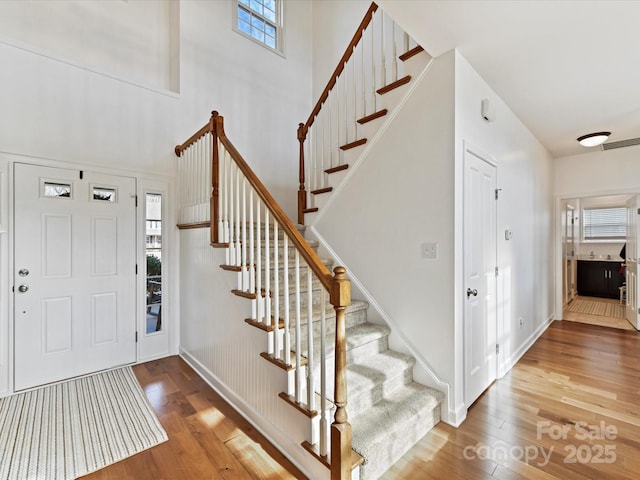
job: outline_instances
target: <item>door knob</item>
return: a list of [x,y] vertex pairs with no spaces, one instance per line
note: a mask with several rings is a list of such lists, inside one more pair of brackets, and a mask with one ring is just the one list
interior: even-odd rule
[[467,297],[473,296],[477,296],[478,292],[477,289],[473,289],[468,288],[466,294],[467,292]]
[[18,290],[23,293],[28,291],[29,287],[28,285],[24,284],[23,284],[18,287]]

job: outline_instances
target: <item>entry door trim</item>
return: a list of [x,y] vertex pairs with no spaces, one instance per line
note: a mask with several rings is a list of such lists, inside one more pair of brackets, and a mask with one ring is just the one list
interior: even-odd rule
[[[465,292],[462,292],[463,304],[463,319],[462,323],[463,331],[462,345],[463,355],[463,393],[462,398],[467,409],[476,399],[468,399],[467,382],[467,353],[466,349],[467,329],[467,302],[466,287],[468,268],[465,253],[467,224],[465,224],[466,214],[466,174],[469,155],[476,157],[494,170],[494,186],[498,196],[500,192],[498,185],[498,166],[496,161],[489,155],[465,142],[463,152],[462,179],[463,190],[462,201],[462,221],[463,229],[462,242],[463,276],[462,285]],[[497,308],[498,302],[498,277],[494,276],[493,281],[494,293],[492,303],[493,317],[492,321],[495,338],[492,344],[498,344],[498,339],[502,337]],[[498,224],[498,201],[494,205],[494,259],[495,267],[498,268]],[[499,350],[495,355],[495,368],[492,374],[492,382],[499,377],[500,367],[504,352]]]
[[[131,262],[131,274],[134,275],[134,264],[137,260],[136,247],[138,243],[137,233],[137,217],[135,210],[129,211],[129,204],[133,209],[135,204],[134,197],[137,190],[137,177],[131,174],[111,173],[103,173],[99,171],[103,169],[96,168],[89,171],[84,171],[84,182],[83,191],[86,190],[87,197],[79,206],[81,210],[74,209],[68,213],[78,215],[79,224],[82,228],[78,230],[73,229],[78,232],[85,232],[81,234],[89,240],[89,237],[94,238],[95,233],[91,227],[93,224],[91,223],[92,219],[102,220],[105,213],[109,216],[103,218],[111,220],[111,230],[106,233],[119,232],[122,230],[113,221],[117,221],[119,225],[121,219],[125,219],[126,223],[120,225],[128,225],[125,229],[128,235],[124,239],[119,235],[120,239],[112,240],[117,241],[117,245],[111,245],[119,250],[124,245],[130,245],[123,251],[127,251],[127,257],[117,257],[122,259],[118,261],[118,272],[127,272],[129,262]],[[16,262],[18,261],[17,257],[18,253],[17,248],[19,239],[16,237],[19,233],[16,228],[19,212],[15,212],[18,207],[16,199],[16,188],[21,188],[16,185],[18,177],[18,172],[19,166],[23,166],[27,170],[22,171],[21,178],[28,180],[31,184],[32,193],[33,195],[33,182],[39,181],[34,178],[30,178],[24,174],[31,173],[28,169],[33,169],[33,172],[39,171],[43,173],[42,179],[50,173],[54,173],[54,170],[60,170],[61,176],[67,176],[72,172],[81,172],[81,170],[77,166],[55,165],[43,165],[36,163],[19,162],[12,163],[12,193],[11,197],[12,203],[11,207],[13,231],[11,237],[10,253],[11,259],[11,263],[9,272],[10,280],[13,284],[16,291],[12,297],[10,315],[11,342],[10,363],[11,391],[16,391],[17,369],[17,336],[16,338],[17,330],[16,323],[18,320],[18,305],[22,303],[17,302],[15,296],[18,295],[17,290],[20,279],[17,275],[16,268],[21,267]],[[111,313],[116,314],[127,323],[121,324],[121,320],[116,320],[117,325],[130,325],[123,328],[113,326],[118,329],[111,332],[103,331],[110,334],[116,341],[118,346],[116,350],[109,350],[109,355],[104,356],[102,361],[96,358],[95,362],[92,360],[87,370],[91,370],[90,365],[94,365],[98,369],[93,369],[91,372],[87,371],[80,372],[81,369],[74,368],[63,373],[64,378],[57,378],[45,383],[56,383],[67,378],[67,373],[70,378],[80,375],[84,375],[94,373],[93,370],[97,371],[110,368],[117,366],[115,362],[108,361],[109,358],[116,359],[112,355],[117,352],[120,357],[117,363],[121,364],[123,360],[127,360],[124,364],[136,363],[138,356],[138,347],[135,343],[131,344],[136,329],[137,331],[137,310],[136,305],[139,301],[139,294],[135,277],[131,277],[127,273],[128,282],[133,289],[124,297],[129,299],[122,304],[123,306],[130,305],[123,310],[119,307]],[[94,185],[89,176],[99,178],[104,178],[104,180],[97,180],[102,186],[102,182],[112,180],[119,183],[125,182],[128,186],[126,190],[131,192],[131,198],[123,193],[123,198],[118,203],[117,209],[120,213],[111,212],[105,209],[105,212],[97,211],[92,207],[90,193],[89,189]],[[112,341],[108,342],[97,342],[96,331],[94,331],[89,323],[82,327],[83,331],[89,335],[86,339],[89,343],[86,344],[78,343],[81,348],[93,348],[91,345],[100,347],[100,343],[116,345]],[[109,283],[107,290],[113,289],[114,285],[114,279],[113,275],[119,275],[113,271]],[[103,289],[104,285],[96,290],[91,292],[91,298],[95,299]],[[90,309],[92,304],[86,304],[90,299],[88,296],[82,304]],[[37,277],[34,277],[30,280],[35,283],[41,282]],[[23,248],[22,261],[28,259]],[[59,199],[52,199],[53,202],[65,201],[64,197]],[[41,186],[38,186],[39,196],[38,198],[42,198]],[[89,273],[90,267],[84,267],[80,269]],[[23,341],[24,339],[24,324],[21,328]],[[71,181],[72,189],[77,180],[67,180]],[[131,340],[123,340],[129,338],[128,335],[130,329],[131,331]],[[33,304],[28,308],[36,309],[37,305]],[[133,346],[133,352],[127,353],[127,350]],[[68,364],[70,359],[66,359],[62,364]],[[80,173],[79,178],[82,183],[83,174]],[[40,291],[37,295],[44,295],[45,291]],[[37,326],[36,332],[40,332],[41,326]],[[83,262],[78,263],[78,256],[74,262],[78,265]],[[90,277],[97,280],[96,273]],[[38,268],[33,268],[39,271],[42,266],[38,264]],[[31,387],[25,385],[21,390]],[[78,244],[74,249],[85,244]],[[120,288],[127,288],[122,283]],[[126,354],[126,359],[120,354]],[[25,204],[28,207],[30,201]],[[40,317],[38,316],[38,320],[40,325]],[[125,334],[124,338],[119,334]],[[113,217],[113,215],[118,215],[118,217]],[[76,313],[73,318],[77,318]],[[101,353],[96,350],[96,354]],[[21,358],[25,358],[23,353]],[[88,257],[85,261],[89,262]],[[37,275],[36,271],[32,273]],[[106,354],[107,350],[102,352]],[[87,230],[83,227],[90,228]],[[22,234],[26,233],[22,230]],[[86,338],[83,334],[82,338]],[[108,205],[104,202],[103,205]],[[102,206],[97,208],[102,209]],[[126,209],[123,212],[122,208]],[[23,367],[26,364],[22,363]],[[126,215],[123,217],[119,215]],[[125,211],[130,213],[124,213]]]

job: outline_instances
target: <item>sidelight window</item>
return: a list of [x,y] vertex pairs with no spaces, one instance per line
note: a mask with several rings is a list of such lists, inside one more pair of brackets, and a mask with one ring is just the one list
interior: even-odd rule
[[146,334],[162,331],[163,280],[162,263],[162,195],[155,193],[147,193],[145,197],[146,229]]

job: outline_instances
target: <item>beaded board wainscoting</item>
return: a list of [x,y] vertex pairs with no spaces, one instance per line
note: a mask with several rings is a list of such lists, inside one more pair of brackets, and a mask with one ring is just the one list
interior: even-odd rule
[[17,394],[0,400],[0,480],[70,480],[102,468],[167,440],[167,436],[129,366]]

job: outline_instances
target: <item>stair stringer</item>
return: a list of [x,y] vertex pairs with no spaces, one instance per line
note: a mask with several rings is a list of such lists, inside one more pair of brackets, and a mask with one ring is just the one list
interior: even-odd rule
[[427,63],[419,75],[411,81],[406,92],[398,103],[385,117],[384,121],[377,130],[375,134],[368,140],[364,147],[355,160],[349,162],[349,168],[345,170],[340,181],[337,186],[333,188],[329,198],[322,204],[322,208],[317,212],[305,215],[305,224],[311,226],[318,222],[330,208],[329,208],[349,181],[356,173],[358,169],[382,137],[397,115],[430,70],[434,60],[431,56]]
[[[251,302],[232,294],[231,290],[237,287],[235,275],[220,268],[225,262],[225,250],[210,248],[208,228],[180,230],[180,256],[181,270],[187,273],[180,275],[180,295],[181,337],[179,354],[205,381],[306,475],[311,479],[330,480],[330,471],[310,455],[301,445],[309,436],[309,420],[285,403],[278,395],[287,389],[288,373],[261,358],[260,354],[267,349],[264,332],[246,324],[243,319],[251,316]],[[256,377],[259,381],[258,386],[253,385],[249,379]]]
[[[354,273],[347,268],[347,275],[351,282],[352,297],[364,299],[369,305],[367,316],[367,321],[374,323],[385,325],[391,329],[389,336],[389,349],[412,356],[417,360],[413,370],[414,381],[439,391],[445,395],[443,404],[448,406],[446,412],[441,412],[443,422],[458,426],[456,410],[451,392],[451,384],[440,377],[435,370],[407,337],[403,334],[401,329],[393,319],[381,306]],[[310,226],[306,229],[306,234],[311,236],[318,242],[323,253],[332,258],[338,265],[347,265],[331,247],[326,240],[314,227]]]

